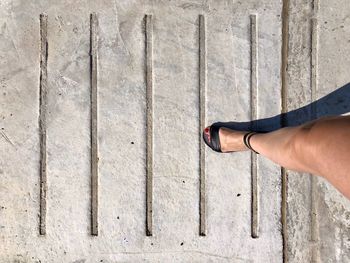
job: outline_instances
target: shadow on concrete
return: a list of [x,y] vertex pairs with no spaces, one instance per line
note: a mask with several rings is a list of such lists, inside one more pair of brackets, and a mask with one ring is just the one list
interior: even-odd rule
[[258,132],[268,132],[276,130],[283,126],[285,127],[296,126],[312,120],[327,116],[339,115],[350,112],[350,82],[327,95],[312,103],[300,108],[268,118],[261,119],[245,122],[220,122],[225,127],[237,130],[250,130]]

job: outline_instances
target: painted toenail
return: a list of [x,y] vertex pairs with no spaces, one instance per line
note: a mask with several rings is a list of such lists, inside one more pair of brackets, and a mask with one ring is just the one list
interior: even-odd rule
[[211,138],[210,137],[210,129],[211,128],[207,127],[204,129],[205,136],[206,135],[209,142],[210,142]]

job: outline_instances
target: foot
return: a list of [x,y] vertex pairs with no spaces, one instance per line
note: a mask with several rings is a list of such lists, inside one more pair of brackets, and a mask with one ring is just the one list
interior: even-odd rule
[[[221,149],[222,152],[226,152],[241,151],[249,150],[246,146],[243,141],[243,138],[247,131],[238,131],[223,127],[222,126],[219,130],[219,137]],[[209,133],[210,127],[207,127],[207,129],[205,129],[205,133],[210,136]]]
[[219,129],[219,131],[220,143],[222,152],[243,151],[249,150],[244,143],[243,138],[247,131],[238,131],[223,127]]

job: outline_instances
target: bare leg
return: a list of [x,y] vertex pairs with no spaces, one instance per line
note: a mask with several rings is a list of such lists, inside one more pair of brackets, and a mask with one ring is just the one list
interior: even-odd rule
[[[274,162],[288,169],[298,171],[310,173],[324,177],[350,200],[350,116],[336,116],[323,118],[295,127],[290,127],[284,128],[268,133],[255,134],[251,139],[250,143],[253,149]],[[246,132],[235,131],[225,128],[221,128],[219,133],[221,146],[222,151],[231,151],[248,150],[243,143],[243,136]]]

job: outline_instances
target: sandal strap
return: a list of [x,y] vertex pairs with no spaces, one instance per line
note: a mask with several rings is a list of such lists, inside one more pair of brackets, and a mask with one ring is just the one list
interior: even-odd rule
[[250,140],[253,135],[258,134],[255,132],[249,132],[245,134],[243,138],[243,141],[247,148],[248,148],[257,154],[260,154],[252,148],[250,144]]

